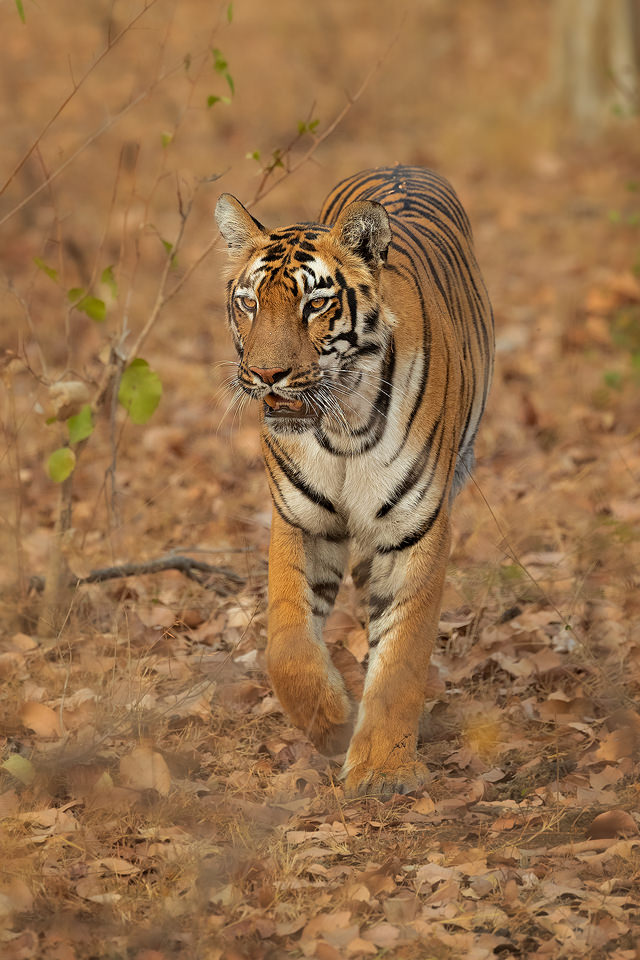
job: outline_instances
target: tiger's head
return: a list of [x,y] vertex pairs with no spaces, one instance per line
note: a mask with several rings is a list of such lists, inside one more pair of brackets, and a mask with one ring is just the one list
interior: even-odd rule
[[262,401],[266,426],[278,433],[302,433],[322,422],[339,431],[342,423],[348,432],[352,414],[359,415],[359,400],[374,392],[374,373],[381,365],[391,332],[381,307],[380,279],[391,238],[388,215],[380,203],[357,200],[344,208],[335,225],[303,224],[270,231],[255,219],[233,195],[223,194],[217,202],[215,217],[233,260],[233,274],[228,283],[227,317],[239,358],[237,383],[250,397]]

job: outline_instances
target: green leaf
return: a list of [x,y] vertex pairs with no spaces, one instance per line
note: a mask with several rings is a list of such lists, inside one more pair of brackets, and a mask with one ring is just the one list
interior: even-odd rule
[[17,753],[12,753],[0,766],[12,776],[25,785],[31,784],[35,778],[35,770],[31,762],[26,758]]
[[256,150],[247,153],[244,158],[254,160],[257,162],[260,162],[261,156],[260,150],[256,149]]
[[60,483],[67,479],[74,469],[76,462],[76,457],[74,452],[68,447],[62,447],[52,453],[48,459],[47,464],[47,472],[50,478],[56,483]]
[[81,409],[79,413],[69,418],[67,422],[70,443],[77,443],[89,437],[93,431],[94,427],[91,408],[90,404],[85,404]]
[[233,19],[233,2],[230,2],[227,6],[226,11],[226,15],[227,21],[230,25],[231,24]]
[[51,279],[56,282],[58,281],[58,272],[53,268],[49,266],[39,257],[34,257],[33,259],[36,266],[42,271]]
[[162,147],[167,148],[171,143],[173,139],[173,135],[169,132],[163,132],[161,136]]
[[109,265],[101,272],[101,283],[105,285],[109,288],[111,295],[114,300],[117,299],[118,293],[118,287],[115,278],[113,265]]
[[122,375],[117,399],[126,410],[131,420],[137,424],[144,424],[149,420],[159,404],[162,394],[162,385],[158,374],[150,368],[148,363],[140,358],[135,358]]
[[207,107],[210,108],[218,102],[220,102],[222,98],[220,96],[212,95],[207,96]]
[[225,72],[225,77],[231,92],[232,96],[235,94],[235,89],[234,82],[231,76],[228,72]]
[[222,54],[220,50],[216,48],[212,48],[213,64],[214,70],[219,73],[224,74],[228,69],[228,63]]
[[106,318],[106,305],[104,301],[91,295],[85,295],[75,306],[76,309],[84,313],[96,322],[103,322]]
[[619,390],[622,388],[623,382],[622,374],[618,371],[614,370],[604,371],[603,377],[605,384],[612,389]]
[[307,123],[306,121],[298,121],[298,135],[301,136],[306,133],[313,133],[319,125],[319,120],[315,119]]
[[176,269],[178,262],[176,254],[172,256],[172,252],[175,246],[170,242],[160,237],[161,242],[164,247],[166,252],[171,258],[171,268]]
[[75,287],[70,289],[69,290],[67,295],[68,299],[71,303],[75,303],[78,301],[85,295],[85,291],[83,288]]
[[18,14],[23,24],[26,24],[26,19],[22,0],[15,0],[15,2]]

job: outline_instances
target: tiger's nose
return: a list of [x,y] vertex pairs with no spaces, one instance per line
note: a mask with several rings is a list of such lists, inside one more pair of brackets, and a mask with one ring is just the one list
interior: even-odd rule
[[291,372],[291,368],[286,369],[282,368],[267,368],[249,367],[250,372],[266,383],[272,385],[277,381],[282,379]]

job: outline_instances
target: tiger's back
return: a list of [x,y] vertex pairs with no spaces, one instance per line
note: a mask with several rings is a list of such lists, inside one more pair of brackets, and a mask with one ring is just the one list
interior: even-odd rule
[[398,294],[390,283],[387,298],[405,326],[407,346],[420,349],[421,377],[416,387],[406,426],[411,430],[429,382],[429,362],[433,344],[433,324],[442,325],[444,337],[449,339],[459,362],[462,394],[453,400],[463,414],[452,491],[454,497],[469,476],[473,463],[473,446],[486,401],[493,371],[494,329],[492,309],[475,255],[470,220],[447,179],[426,168],[397,165],[361,172],[339,183],[324,200],[320,221],[332,226],[346,205],[356,200],[373,200],[383,205],[389,216],[392,234],[386,266],[387,273],[405,279],[405,288],[401,311],[396,305]]
[[[228,320],[238,352],[238,388],[262,402],[261,431],[264,460],[274,506],[269,561],[269,620],[267,662],[273,686],[289,716],[325,752],[347,751],[343,772],[349,794],[406,792],[425,782],[425,768],[416,758],[417,731],[426,693],[428,664],[437,629],[450,540],[450,506],[472,465],[474,440],[487,397],[493,367],[493,318],[473,249],[469,220],[448,182],[422,168],[398,166],[359,173],[339,184],[325,201],[319,223],[267,230],[230,195],[221,196],[215,215],[235,261],[228,287]],[[369,658],[361,705],[353,705],[323,643],[322,631],[349,561],[366,592]]]

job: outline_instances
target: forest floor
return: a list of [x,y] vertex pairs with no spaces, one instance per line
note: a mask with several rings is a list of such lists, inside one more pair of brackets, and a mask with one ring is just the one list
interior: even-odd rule
[[[80,157],[85,173],[60,179],[32,214],[16,216],[1,229],[8,327],[3,333],[4,364],[0,642],[0,953],[6,960],[102,958],[212,960],[367,957],[417,958],[578,957],[636,960],[640,953],[640,188],[640,141],[637,118],[588,143],[551,138],[543,124],[526,148],[500,126],[482,140],[477,124],[474,156],[462,156],[445,97],[434,115],[440,146],[420,147],[411,111],[394,86],[395,53],[313,160],[283,182],[256,212],[275,224],[314,214],[331,183],[362,166],[391,159],[430,163],[450,175],[469,210],[496,313],[498,362],[490,402],[481,431],[475,477],[455,502],[453,547],[427,706],[428,734],[420,749],[433,777],[423,792],[386,801],[345,799],[338,773],[287,720],[269,686],[264,667],[269,499],[260,458],[255,410],[235,419],[222,386],[232,352],[223,319],[223,259],[217,254],[171,304],[144,347],[144,356],[163,379],[164,399],[146,426],[135,426],[121,412],[98,421],[73,473],[73,518],[62,552],[75,579],[104,566],[185,554],[215,567],[198,582],[173,569],[80,585],[64,596],[55,630],[38,623],[41,578],[50,566],[61,491],[45,473],[47,455],[64,440],[64,423],[47,424],[53,380],[96,379],[122,322],[127,275],[135,324],[149,316],[164,253],[157,240],[175,226],[175,181],[166,176],[170,162],[124,170],[113,204],[113,177],[94,183],[91,149]],[[347,578],[325,635],[331,654],[355,697],[362,690],[367,649],[363,615]],[[68,288],[113,262],[120,291],[103,327],[65,307],[60,248]],[[459,15],[441,13],[438,29],[451,40],[441,63],[455,76],[456,44],[476,36],[481,66],[490,34],[479,2]],[[238,93],[242,121],[223,120],[215,135],[243,160],[252,107]],[[213,182],[183,250],[184,264],[211,238],[210,212],[219,188]],[[76,117],[46,162],[57,163],[96,104],[75,98]],[[7,195],[15,204],[47,167],[41,156]],[[18,71],[26,40],[8,28],[7,61]],[[275,106],[280,131],[299,107],[292,92]],[[246,21],[230,28],[228,46],[240,61],[242,32],[261,28]],[[518,90],[518,54],[510,49],[502,64]],[[387,110],[389,145],[372,133],[379,112]],[[187,138],[179,164],[206,166]],[[312,71],[312,88],[326,66],[312,60],[290,68]],[[5,172],[19,159],[5,140],[0,152]],[[246,198],[250,175],[232,176],[233,190]],[[497,31],[515,37],[518,19],[512,11]],[[136,231],[153,209],[156,235]],[[33,256],[57,267],[55,279],[33,265]],[[90,231],[112,209],[102,242]],[[96,42],[91,22],[80,21],[77,35]],[[50,114],[46,103],[32,115],[35,130]],[[339,28],[339,5],[330,3],[331,29]],[[297,4],[282,5],[295,26]],[[147,136],[139,114],[135,136]],[[367,34],[361,49],[378,48]]]

